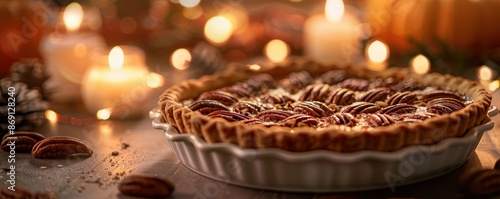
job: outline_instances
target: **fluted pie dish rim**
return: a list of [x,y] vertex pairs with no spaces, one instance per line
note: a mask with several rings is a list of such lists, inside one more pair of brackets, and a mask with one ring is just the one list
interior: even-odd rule
[[[449,138],[464,136],[468,130],[481,124],[487,117],[487,113],[491,103],[491,94],[478,83],[458,77],[448,75],[434,74],[417,75],[406,69],[396,68],[380,72],[375,72],[357,68],[340,68],[333,66],[324,66],[301,57],[293,57],[287,62],[274,67],[257,70],[252,70],[246,66],[237,64],[229,67],[224,71],[216,74],[182,82],[167,89],[160,97],[158,104],[161,120],[172,125],[182,134],[192,134],[204,140],[208,143],[231,143],[244,148],[278,148],[290,151],[298,152],[320,150],[326,150],[345,153],[367,150],[384,152],[396,150],[414,145],[432,145]],[[366,78],[370,77],[404,79],[411,79],[426,86],[436,86],[462,93],[474,100],[462,109],[414,123],[399,123],[367,129],[352,128],[339,125],[335,125],[320,129],[312,127],[288,127],[276,126],[268,127],[261,125],[248,125],[237,122],[230,122],[220,118],[210,118],[197,111],[193,111],[181,103],[182,101],[195,98],[204,92],[211,91],[246,80],[258,74],[267,73],[274,77],[281,77],[294,72],[306,71],[312,75],[317,76],[331,70],[343,70],[351,76]]]

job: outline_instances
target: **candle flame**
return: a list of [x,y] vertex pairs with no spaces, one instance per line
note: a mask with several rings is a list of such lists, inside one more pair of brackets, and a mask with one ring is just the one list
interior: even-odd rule
[[68,32],[72,32],[78,30],[82,22],[84,13],[82,8],[79,3],[73,2],[66,7],[63,15],[63,19]]
[[146,82],[147,86],[151,88],[158,88],[164,85],[165,83],[165,79],[161,75],[157,73],[151,72],[148,76]]
[[389,55],[389,50],[388,46],[384,43],[378,40],[375,40],[375,41],[368,45],[367,52],[368,57],[369,61],[377,63],[382,63],[386,61],[388,59]]
[[184,70],[188,68],[191,60],[192,59],[191,54],[187,49],[181,48],[174,51],[171,56],[171,63],[173,67],[179,70]]
[[56,122],[58,120],[58,116],[57,113],[52,110],[46,110],[45,113],[45,117],[48,121],[52,122]]
[[342,0],[327,0],[325,6],[325,13],[326,17],[329,21],[334,22],[338,21],[343,17],[344,13],[344,4]]
[[493,72],[492,69],[485,65],[484,65],[480,67],[478,71],[478,75],[479,79],[485,81],[489,81],[491,80],[493,76]]
[[124,55],[123,50],[118,46],[114,46],[116,47],[113,47],[109,54],[108,59],[109,65],[112,70],[119,70],[123,67],[124,61]]
[[264,50],[265,52],[266,57],[270,60],[275,63],[281,62],[285,60],[289,53],[289,48],[287,44],[283,41],[278,39],[276,39],[267,43]]
[[420,74],[424,74],[429,72],[430,68],[430,61],[423,55],[419,54],[412,59],[411,64],[412,69],[415,73]]
[[221,44],[226,42],[230,37],[233,31],[233,26],[230,20],[223,16],[215,16],[207,21],[204,28],[205,37],[211,42],[217,44]]
[[110,109],[102,109],[98,111],[97,111],[96,115],[97,119],[102,120],[106,120],[110,118],[111,114],[111,113]]

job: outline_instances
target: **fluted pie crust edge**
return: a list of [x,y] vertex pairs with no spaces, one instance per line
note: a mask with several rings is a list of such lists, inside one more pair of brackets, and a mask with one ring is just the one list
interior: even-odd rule
[[[290,151],[329,150],[339,152],[353,152],[362,150],[393,151],[411,145],[429,145],[451,137],[461,137],[471,128],[481,124],[487,117],[487,112],[491,103],[491,94],[476,82],[449,75],[432,74],[420,75],[414,74],[405,69],[395,68],[380,72],[375,72],[357,68],[338,68],[334,66],[324,66],[303,58],[292,58],[286,63],[271,68],[259,70],[251,70],[243,65],[235,64],[224,71],[216,74],[182,82],[165,90],[159,99],[158,105],[163,121],[176,127],[181,134],[193,134],[203,139],[209,143],[231,143],[246,148],[279,148]],[[334,69],[345,70],[350,76],[367,78],[372,77],[403,79],[410,78],[427,86],[438,86],[461,92],[473,99],[473,103],[469,104],[464,108],[452,113],[430,118],[418,123],[399,123],[367,129],[356,129],[345,126],[334,125],[323,129],[317,129],[313,127],[297,127],[293,128],[279,126],[267,127],[260,125],[248,125],[237,122],[229,122],[220,118],[209,118],[182,105],[183,100],[195,98],[202,93],[243,81],[257,74],[267,73],[276,78],[284,77],[292,72],[307,71],[312,75],[317,76]]]

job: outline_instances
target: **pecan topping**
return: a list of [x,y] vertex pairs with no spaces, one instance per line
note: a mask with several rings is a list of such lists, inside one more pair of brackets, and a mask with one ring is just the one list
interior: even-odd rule
[[352,114],[348,113],[336,113],[332,115],[324,118],[325,121],[331,124],[342,125],[352,126],[356,125],[357,122],[355,118]]
[[164,198],[169,196],[174,191],[175,187],[171,182],[167,180],[154,177],[148,177],[135,175],[131,175],[126,177],[119,183],[118,188],[121,193],[126,195],[142,197],[155,198]]
[[78,139],[73,137],[63,136],[57,136],[55,137],[46,138],[34,145],[32,149],[32,153],[33,157],[38,158],[65,158],[69,156],[81,154],[90,155],[94,152],[90,148]]
[[456,99],[461,101],[462,99],[460,96],[450,91],[440,90],[436,90],[425,93],[422,97],[422,99],[424,102],[428,102],[435,99],[442,98],[451,98]]
[[294,113],[289,111],[277,110],[265,110],[267,111],[263,111],[257,114],[255,117],[260,119],[264,121],[262,122],[278,122],[288,117],[293,115]]
[[366,120],[371,127],[382,126],[386,126],[395,123],[395,121],[390,115],[384,114],[376,113],[374,114],[370,114],[366,116]]
[[313,83],[314,79],[313,78],[308,72],[304,71],[301,72],[291,73],[288,77],[281,82],[284,87],[287,90],[292,93],[296,93],[297,92],[308,85]]
[[296,100],[294,100],[289,96],[285,94],[266,94],[268,95],[264,95],[261,100],[264,102],[272,104],[281,104],[281,105],[289,103],[292,103]]
[[3,137],[1,144],[1,148],[5,151],[9,151],[10,149],[10,145],[14,144],[15,147],[15,151],[21,153],[30,153],[34,145],[45,138],[44,136],[38,133],[34,132],[17,132],[13,135],[7,134]]
[[385,87],[389,87],[397,85],[399,82],[394,79],[395,78],[390,77],[388,78],[377,78],[372,84],[371,82],[371,87],[374,88]]
[[233,108],[236,112],[247,115],[248,114],[256,114],[261,111],[265,109],[264,108],[258,105],[251,102],[237,102],[237,103],[233,105]]
[[368,91],[362,96],[360,100],[363,101],[367,102],[371,102],[373,103],[377,101],[385,101],[388,96],[389,96],[390,92],[390,90],[386,88],[375,88]]
[[462,101],[452,98],[437,98],[427,103],[427,112],[439,114],[447,114],[460,110],[465,107],[465,105]]
[[[427,112],[424,112],[420,113],[416,113],[402,114],[398,116],[397,117],[398,120],[404,122],[419,122],[429,118],[437,116],[437,114]],[[395,115],[394,117],[396,117]]]
[[250,97],[250,92],[240,83],[229,87],[225,87],[220,89],[222,91],[223,91],[236,95],[236,96],[241,98]]
[[306,114],[315,117],[323,117],[328,116],[333,114],[333,111],[327,106],[324,103],[316,101],[304,101],[306,102],[302,102],[295,106],[294,111],[300,113]]
[[306,87],[303,91],[303,93],[300,98],[301,101],[325,101],[328,96],[330,92],[330,86],[327,84],[314,84]]
[[391,96],[387,101],[389,105],[393,105],[402,103],[411,104],[418,100],[416,94],[410,91],[406,91],[404,92],[399,92]]
[[458,184],[461,191],[469,195],[476,196],[485,196],[493,194],[500,192],[500,170],[490,169],[472,169],[474,170],[469,170],[460,176]]
[[380,110],[379,113],[384,114],[390,114],[388,115],[399,114],[412,113],[416,111],[417,109],[417,107],[412,105],[406,104],[396,104],[383,108],[385,109]]
[[343,81],[347,79],[347,74],[345,71],[341,70],[334,70],[324,73],[321,77],[321,81],[326,84],[330,84],[331,85],[336,84]]
[[355,100],[355,96],[354,91],[344,88],[338,88],[334,90],[333,90],[328,97],[325,102],[331,104],[343,105],[347,105],[353,103]]
[[341,87],[350,89],[356,91],[362,91],[366,90],[369,86],[369,82],[367,80],[361,79],[356,79],[353,78],[345,80],[337,85],[339,85]]
[[380,106],[379,108],[376,104],[367,102],[356,102],[348,106],[346,106],[342,112],[345,113],[357,114],[366,113],[374,113],[380,110]]
[[406,91],[413,91],[417,90],[422,89],[424,88],[422,84],[413,80],[406,80],[408,81],[403,81],[394,86],[391,87],[391,89],[397,91],[401,92]]
[[216,117],[225,119],[226,120],[230,122],[243,120],[248,119],[251,117],[238,113],[232,112],[225,110],[219,110],[217,111],[212,112],[206,116],[214,118],[216,118]]
[[222,91],[207,91],[209,92],[204,92],[204,93],[200,95],[197,101],[206,100],[212,100],[217,101],[227,106],[230,106],[238,101],[238,100],[229,93]]
[[297,127],[308,126],[313,127],[318,125],[319,121],[318,119],[313,117],[309,115],[301,114],[295,114],[282,120],[281,122],[284,126],[293,127]]
[[262,124],[264,122],[260,119],[256,118],[251,118],[243,120],[239,121],[241,122],[248,125],[258,124]]
[[268,74],[259,74],[261,75],[257,75],[249,79],[245,82],[250,89],[251,87],[252,92],[255,93],[261,93],[266,92],[269,88],[273,88],[276,87],[276,83],[274,79]]
[[221,110],[229,110],[226,106],[217,101],[211,100],[200,100],[202,101],[197,101],[188,106],[192,111],[198,111],[203,114],[206,115],[214,111]]

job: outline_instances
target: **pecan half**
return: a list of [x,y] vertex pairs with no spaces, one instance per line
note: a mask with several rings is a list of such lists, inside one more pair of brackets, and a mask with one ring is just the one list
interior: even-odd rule
[[244,82],[251,91],[253,93],[257,94],[265,92],[270,88],[274,88],[276,85],[277,84],[275,80],[268,74],[259,74],[261,75],[257,75]]
[[64,136],[58,136],[54,137],[46,138],[34,145],[31,152],[34,158],[65,158],[69,156],[82,154],[87,155],[91,155],[93,152],[89,147],[80,140],[76,138],[72,137]]
[[264,102],[272,104],[279,104],[283,105],[289,103],[293,103],[295,100],[291,98],[291,97],[286,94],[281,94],[281,93],[279,94],[267,94],[261,97],[261,101]]
[[344,88],[338,88],[334,90],[333,90],[327,98],[325,102],[329,104],[346,105],[353,103],[355,100],[355,96],[354,91]]
[[212,112],[206,116],[216,118],[222,118],[230,122],[243,120],[248,119],[251,117],[242,114],[229,111],[225,110],[220,110]]
[[432,91],[426,92],[422,97],[422,101],[427,102],[431,101],[435,99],[442,98],[451,98],[456,99],[461,101],[462,99],[460,96],[453,92],[444,90],[434,90]]
[[334,70],[324,73],[320,78],[323,83],[333,85],[343,81],[347,79],[347,73],[343,70]]
[[389,96],[390,92],[391,91],[387,88],[375,88],[366,92],[360,99],[361,101],[370,102],[375,103],[373,102],[381,101],[385,101],[388,96]]
[[227,106],[231,106],[232,105],[238,101],[232,94],[222,91],[207,91],[209,92],[205,92],[200,95],[197,101],[208,100],[212,100],[217,101]]
[[155,198],[164,198],[170,196],[175,189],[175,187],[172,182],[168,181],[169,180],[154,177],[150,177],[134,175],[125,177],[119,184],[118,188],[121,193],[126,195],[142,197]]
[[300,113],[306,114],[317,118],[322,117],[328,116],[333,114],[333,112],[328,106],[321,102],[317,101],[304,101],[306,102],[302,102],[295,106],[294,111]]
[[347,88],[356,91],[363,91],[369,88],[369,81],[364,79],[357,79],[351,78],[346,80],[345,80],[337,85],[343,88]]
[[414,113],[402,114],[396,117],[395,118],[403,122],[418,122],[437,116],[437,114],[426,112],[423,112],[419,113]]
[[341,111],[344,113],[358,114],[365,113],[374,113],[380,110],[380,107],[373,103],[365,102],[356,102],[346,107]]
[[15,191],[9,190],[7,186],[0,191],[0,198],[5,199],[29,199],[34,198],[34,194],[29,191],[28,191],[23,188],[16,186]]
[[414,93],[410,91],[407,91],[403,92],[398,92],[390,97],[389,98],[386,102],[390,105],[400,104],[401,103],[412,104],[418,100],[417,95]]
[[189,108],[193,111],[198,111],[203,114],[206,115],[214,111],[221,110],[229,110],[228,107],[217,101],[211,100],[200,100],[202,101],[197,101],[190,104],[188,108]]
[[309,115],[301,114],[297,114],[286,118],[280,122],[285,126],[292,127],[315,127],[317,124],[318,126],[319,121],[318,119],[313,117]]
[[44,136],[38,133],[34,132],[17,132],[13,135],[7,134],[3,137],[0,147],[5,151],[9,151],[11,147],[7,145],[10,143],[14,143],[16,152],[21,153],[30,153],[34,145],[45,138]]
[[437,98],[427,103],[427,112],[438,114],[447,114],[463,109],[466,105],[460,100],[452,98]]
[[293,112],[280,110],[267,110],[261,112],[256,115],[255,116],[255,117],[260,119],[264,121],[262,122],[278,122],[294,114]]
[[356,121],[357,122],[355,118],[352,114],[348,113],[336,113],[332,115],[324,118],[325,122],[332,124],[341,125],[353,126],[356,125]]
[[240,83],[229,87],[225,87],[220,89],[219,90],[227,92],[235,95],[240,98],[246,98],[251,96],[250,91],[244,87],[245,86]]
[[365,120],[368,122],[369,126],[373,127],[380,126],[385,126],[396,123],[395,122],[395,121],[390,115],[384,114],[374,113],[376,114],[369,114],[367,115]]
[[328,96],[330,92],[330,86],[327,84],[314,84],[307,86],[303,91],[303,92],[300,98],[301,101],[325,101]]
[[304,71],[301,72],[292,73],[288,76],[289,77],[282,80],[281,83],[285,89],[291,93],[295,93],[297,92],[308,85],[313,83],[314,79],[313,78],[308,72]]
[[261,111],[265,109],[264,108],[254,103],[250,102],[238,102],[233,105],[233,110],[236,112],[247,115],[250,114],[256,114]]
[[500,170],[488,169],[472,169],[474,170],[469,170],[462,174],[459,179],[458,184],[461,191],[469,195],[478,196],[485,196],[493,194],[500,192]]
[[392,90],[401,92],[406,91],[413,91],[423,89],[424,87],[422,84],[413,80],[406,80],[408,81],[403,81],[399,83],[394,86],[391,87]]
[[384,114],[390,114],[388,115],[396,114],[414,113],[417,109],[415,106],[407,104],[394,104],[396,105],[391,105],[380,110],[379,113]]

